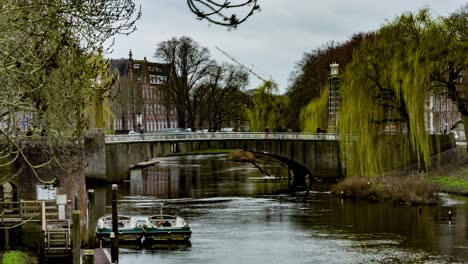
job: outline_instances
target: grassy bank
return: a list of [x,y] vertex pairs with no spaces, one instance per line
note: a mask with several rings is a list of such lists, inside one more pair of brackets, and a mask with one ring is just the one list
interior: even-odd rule
[[341,181],[333,188],[332,193],[345,197],[360,198],[372,200],[387,200],[395,203],[412,204],[433,204],[438,202],[437,192],[443,192],[468,196],[468,153],[464,147],[458,147],[441,153],[432,158],[432,169],[427,172],[417,173],[407,176],[393,176],[379,177],[372,179],[368,179],[364,177],[348,177]]
[[468,153],[465,147],[458,147],[452,150],[443,153],[434,159],[434,168],[430,171],[424,174],[426,178],[439,185],[442,192],[444,192],[468,196]]
[[344,197],[368,199],[374,201],[379,201],[383,200],[398,204],[436,204],[438,201],[438,195],[439,189],[438,185],[428,180],[422,176],[412,176],[394,177],[390,176],[384,177],[377,177],[372,179],[368,179],[364,177],[358,177],[347,177],[332,188],[332,193]]

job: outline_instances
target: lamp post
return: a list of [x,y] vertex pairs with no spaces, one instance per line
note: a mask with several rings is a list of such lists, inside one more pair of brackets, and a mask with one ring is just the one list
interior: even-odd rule
[[339,75],[338,77],[339,64],[335,63],[330,64],[329,90],[329,111],[328,128],[328,132],[333,133],[337,133],[338,131],[339,108],[340,99],[339,96]]

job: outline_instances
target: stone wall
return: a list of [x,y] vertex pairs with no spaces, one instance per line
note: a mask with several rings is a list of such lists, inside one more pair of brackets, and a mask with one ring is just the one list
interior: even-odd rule
[[[87,198],[85,178],[85,173],[83,159],[83,151],[77,148],[71,151],[72,146],[63,147],[67,149],[67,155],[71,154],[72,156],[63,157],[58,159],[58,163],[54,161],[43,167],[36,170],[40,178],[47,181],[57,178],[57,194],[66,194],[71,203],[72,209],[74,208],[74,196],[78,193],[78,207],[81,212],[81,235],[84,240],[87,236]],[[13,165],[11,173],[18,172],[22,166],[23,168],[22,172],[9,181],[17,187],[17,194],[18,200],[36,200],[36,185],[42,185],[41,181],[35,176],[33,172],[23,159],[18,159]],[[30,143],[23,146],[23,150],[29,160],[34,166],[49,161],[48,150],[44,144],[38,144]],[[59,154],[61,151],[57,151]]]

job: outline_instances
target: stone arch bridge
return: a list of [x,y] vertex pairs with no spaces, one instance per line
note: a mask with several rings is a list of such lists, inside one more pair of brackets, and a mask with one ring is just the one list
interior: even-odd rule
[[265,155],[281,161],[288,166],[293,175],[294,186],[304,185],[307,174],[316,179],[332,179],[343,175],[343,167],[340,160],[338,135],[334,134],[309,134],[287,133],[176,133],[172,134],[158,133],[155,134],[131,135],[108,135],[96,134],[87,136],[85,140],[87,159],[86,174],[88,178],[110,182],[119,182],[125,179],[128,171],[132,166],[151,159],[177,153],[186,153],[209,149],[242,149]]

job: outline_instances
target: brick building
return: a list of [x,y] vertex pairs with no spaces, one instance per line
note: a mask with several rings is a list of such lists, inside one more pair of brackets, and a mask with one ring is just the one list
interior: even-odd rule
[[138,100],[133,100],[131,104],[137,101],[142,105],[139,107],[127,109],[121,113],[115,112],[114,129],[119,130],[141,130],[148,132],[163,130],[177,127],[177,122],[175,106],[164,95],[164,91],[163,87],[167,82],[170,71],[169,64],[156,63],[147,61],[146,57],[142,60],[134,60],[130,51],[128,59],[115,59],[111,60],[111,67],[118,70],[120,78],[125,77],[136,83],[133,94]]

